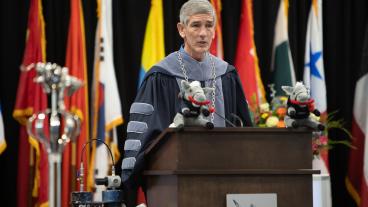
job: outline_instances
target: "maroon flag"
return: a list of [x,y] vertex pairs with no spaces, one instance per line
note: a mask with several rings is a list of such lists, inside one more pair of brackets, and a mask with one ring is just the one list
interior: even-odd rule
[[45,45],[45,40],[44,21],[42,13],[42,0],[31,0],[28,19],[27,34],[26,44],[22,63],[15,108],[12,116],[22,124],[20,131],[19,144],[18,173],[17,189],[18,205],[22,207],[34,205],[33,201],[34,199],[37,205],[41,205],[46,203],[48,199],[48,185],[47,181],[48,177],[47,171],[48,167],[47,158],[47,154],[38,142],[33,138],[28,138],[25,127],[27,119],[34,113],[47,108],[47,97],[43,92],[41,86],[37,84],[33,81],[36,74],[33,66],[38,62],[44,62],[46,58]]

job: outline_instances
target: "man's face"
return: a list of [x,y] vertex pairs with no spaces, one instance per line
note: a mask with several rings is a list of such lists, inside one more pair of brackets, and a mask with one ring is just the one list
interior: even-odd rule
[[195,59],[200,60],[204,57],[205,52],[207,52],[210,47],[215,34],[215,30],[214,19],[210,14],[197,14],[190,16],[188,20],[186,25],[182,24],[183,23],[178,23],[178,28],[180,36],[184,39],[185,46],[184,47],[185,51],[189,54]]

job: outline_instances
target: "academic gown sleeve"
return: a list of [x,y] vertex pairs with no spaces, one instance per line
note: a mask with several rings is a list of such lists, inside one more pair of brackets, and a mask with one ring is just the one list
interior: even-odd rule
[[[167,74],[156,72],[150,72],[146,77],[139,90],[135,100],[130,109],[130,119],[127,126],[127,137],[124,146],[124,158],[122,164],[122,179],[124,187],[130,188],[134,189],[137,185],[141,185],[141,177],[140,175],[145,165],[144,151],[149,146],[150,142],[172,123],[173,119],[177,112],[180,105],[177,98],[179,91],[179,87],[175,78]],[[158,68],[153,68],[150,70],[154,71]]]
[[[253,126],[250,116],[248,105],[239,77],[236,70],[234,66],[229,65],[226,73],[222,77],[222,87],[224,96],[225,112],[225,118],[229,120],[233,123],[238,123],[234,116],[235,115],[239,117],[242,121],[245,126]],[[228,123],[226,127],[229,127]]]

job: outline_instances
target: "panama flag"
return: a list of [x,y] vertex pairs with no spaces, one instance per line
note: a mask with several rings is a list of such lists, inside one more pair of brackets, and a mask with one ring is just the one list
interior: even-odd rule
[[[96,32],[95,53],[93,84],[92,102],[93,106],[92,113],[92,138],[103,140],[112,149],[115,163],[119,158],[120,154],[119,153],[116,133],[112,133],[115,127],[123,123],[121,104],[113,61],[112,15],[112,0],[98,0],[99,9],[98,10],[98,20]],[[91,188],[94,184],[94,178],[103,178],[110,174],[110,168],[112,164],[110,155],[105,145],[100,142],[96,142],[93,146],[89,177],[88,181]],[[105,190],[104,186],[96,186],[95,200],[101,201],[101,196],[102,190]]]
[[303,77],[305,85],[310,88],[310,92],[313,99],[315,99],[316,108],[322,112],[320,113],[326,113],[327,109],[326,90],[324,72],[323,54],[322,33],[322,22],[321,7],[322,5],[321,0],[313,0],[312,3],[309,15],[307,29],[306,39],[305,60],[304,75]]
[[149,14],[145,33],[143,46],[142,59],[141,68],[139,76],[139,83],[138,85],[139,87],[147,71],[155,64],[161,60],[165,57],[164,37],[163,16],[163,9],[162,0],[151,0],[151,6]]
[[2,115],[2,111],[1,106],[0,104],[0,156],[4,150],[5,150],[6,146],[5,136],[4,127]]
[[[316,108],[321,112],[321,120],[322,122],[326,120],[327,108],[327,103],[325,79],[323,58],[322,23],[322,17],[321,8],[322,4],[321,0],[313,0],[312,3],[308,19],[306,41],[304,75],[303,77],[305,85],[310,89],[311,96],[315,101]],[[320,170],[322,174],[318,175],[313,175],[313,199],[314,207],[327,207],[331,206],[331,185],[328,167],[328,150],[322,150],[319,157],[314,157],[313,162],[313,169]]]
[[273,82],[275,85],[276,95],[285,95],[280,86],[288,85],[286,86],[293,86],[296,82],[295,75],[291,53],[289,45],[288,34],[288,0],[281,0],[279,6],[275,27],[275,33],[273,47],[272,66]]
[[221,11],[222,9],[221,0],[210,0],[210,1],[214,8],[216,13],[216,17],[215,34],[215,38],[214,38],[210,48],[210,53],[222,59],[223,59],[223,47],[222,28]]
[[352,145],[356,147],[356,149],[351,149],[350,154],[348,170],[348,175],[346,179],[346,186],[351,196],[359,207],[368,207],[368,106],[368,95],[367,91],[368,87],[368,25],[366,25],[365,38],[362,59],[361,70],[360,70],[355,89],[355,93],[352,126],[352,134],[354,138]]

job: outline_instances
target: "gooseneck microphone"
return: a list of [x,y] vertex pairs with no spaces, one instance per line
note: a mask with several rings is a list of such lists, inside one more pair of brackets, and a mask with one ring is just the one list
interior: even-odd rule
[[[80,168],[76,179],[80,182],[80,187],[79,191],[72,192],[72,203],[71,201],[72,206],[81,206],[82,204],[88,206],[96,206],[115,207],[119,206],[120,207],[123,201],[123,195],[122,191],[118,189],[121,184],[121,180],[120,176],[117,176],[115,172],[115,163],[114,158],[112,152],[110,148],[103,140],[99,139],[91,139],[83,145],[81,153],[82,154],[80,162]],[[107,189],[104,191],[102,191],[102,201],[93,201],[93,196],[92,192],[84,191],[84,171],[83,156],[86,146],[94,141],[99,142],[105,145],[110,155],[112,163],[112,171],[111,176],[107,176],[104,178],[95,178],[95,185],[105,185]]]
[[[217,115],[227,123],[233,127],[239,127],[237,126],[229,120],[227,119],[226,118],[215,111],[213,112]],[[244,126],[243,123],[242,119],[240,117],[233,113],[230,113],[230,116],[234,117],[240,124],[240,127],[243,127]]]
[[[105,145],[109,152],[111,158],[112,164],[112,176],[116,176],[115,173],[115,164],[114,160],[113,155],[110,148],[103,140],[96,138],[94,139],[92,139],[84,144],[82,150],[81,156],[80,167],[78,178],[78,179],[80,182],[80,191],[81,193],[84,189],[84,180],[83,182],[84,175],[83,158],[83,156],[86,146],[94,141],[99,142]],[[121,180],[120,182],[118,187],[120,186]]]
[[244,125],[242,119],[237,115],[233,113],[229,114],[237,120],[235,121],[238,121],[240,125],[240,127],[244,127]]

